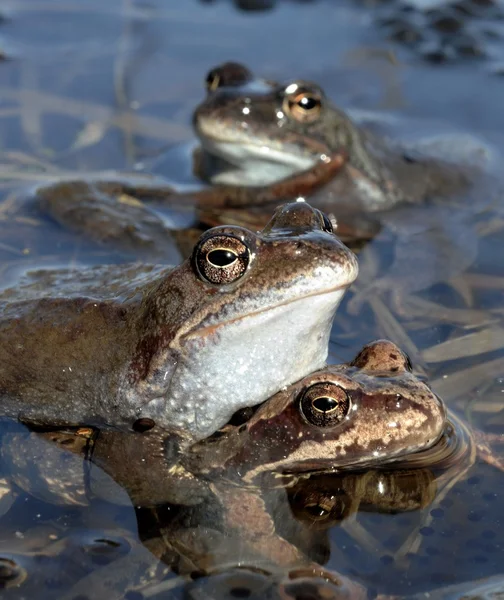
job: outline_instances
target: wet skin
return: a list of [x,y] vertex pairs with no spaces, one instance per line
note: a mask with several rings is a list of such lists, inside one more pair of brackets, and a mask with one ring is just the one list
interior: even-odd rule
[[[256,78],[245,66],[234,63],[227,63],[211,70],[207,77],[207,97],[194,111],[194,127],[203,148],[202,170],[207,165],[207,178],[214,184],[264,186],[313,168],[330,157],[340,154],[344,157],[341,169],[335,173],[330,185],[325,187],[323,196],[317,199],[325,208],[334,211],[366,213],[387,210],[400,203],[420,203],[432,197],[443,197],[464,190],[470,183],[469,174],[459,166],[403,148],[355,123],[343,110],[332,104],[318,85],[307,81],[274,82]],[[229,198],[227,204],[231,206],[240,202]],[[210,157],[222,159],[212,166]]]
[[[453,144],[438,157],[440,150],[431,155],[417,147],[406,147],[351,120],[347,114],[329,101],[320,87],[309,82],[297,81],[278,83],[258,79],[243,65],[227,63],[210,71],[207,77],[207,97],[194,112],[194,126],[202,147],[196,152],[195,173],[212,186],[195,192],[177,192],[161,177],[138,174],[131,176],[104,173],[79,180],[59,180],[35,189],[35,199],[41,209],[64,227],[109,245],[113,249],[154,260],[177,252],[172,236],[176,237],[180,252],[186,256],[188,231],[171,231],[156,210],[176,207],[196,217],[192,225],[207,227],[231,222],[253,229],[263,227],[278,203],[299,197],[307,198],[316,206],[336,216],[339,236],[348,241],[373,239],[379,232],[386,243],[394,242],[394,260],[384,277],[368,279],[363,272],[364,297],[381,290],[398,290],[397,295],[421,291],[438,282],[444,282],[471,266],[477,254],[478,240],[474,229],[475,215],[496,196],[496,187],[490,188],[476,159],[450,160],[460,144]],[[412,262],[422,268],[412,270]]]
[[205,438],[226,423],[235,410],[262,402],[280,388],[325,363],[333,315],[346,288],[358,275],[355,256],[336,238],[326,217],[303,202],[280,207],[267,227],[259,235],[235,226],[211,229],[202,236],[189,259],[173,270],[150,264],[34,273],[30,284],[5,291],[2,295],[0,382],[2,413],[28,422],[62,424],[102,424],[129,429],[138,418],[153,418],[157,425],[193,440]]
[[[106,430],[81,429],[76,432],[54,431],[41,434],[5,434],[2,443],[2,458],[19,486],[28,481],[37,497],[37,470],[43,497],[55,503],[72,501],[72,484],[76,486],[75,497],[80,504],[84,498],[78,479],[82,477],[87,490],[100,497],[112,488],[104,483],[104,471],[126,490],[135,506],[153,508],[161,529],[158,535],[145,534],[144,543],[155,554],[166,560],[170,552],[181,553],[192,569],[212,570],[223,564],[234,564],[238,552],[241,565],[320,568],[313,560],[319,560],[320,536],[314,528],[309,509],[302,508],[314,500],[323,503],[323,487],[344,485],[345,492],[355,497],[354,507],[380,503],[372,481],[393,482],[393,477],[378,476],[367,483],[365,492],[356,479],[344,484],[328,480],[325,486],[303,485],[301,478],[294,488],[296,512],[309,525],[305,527],[288,515],[280,533],[276,528],[276,517],[289,507],[281,480],[268,479],[272,472],[297,475],[315,471],[346,471],[395,463],[434,446],[446,428],[446,413],[442,403],[427,386],[412,374],[409,360],[393,343],[382,340],[367,345],[349,364],[328,367],[305,378],[269,399],[245,423],[228,426],[211,438],[196,444],[173,459],[173,446],[165,432],[151,422],[142,433],[128,433]],[[71,485],[62,489],[54,475],[57,453],[69,451],[88,458],[98,469],[84,469],[78,460],[74,466],[67,460],[61,470]],[[397,506],[387,497],[385,510],[411,510],[429,501],[420,491],[409,493],[405,490],[397,495]],[[166,503],[188,507],[187,519],[176,510],[167,522],[162,508]],[[33,461],[30,456],[37,457],[35,471],[26,476],[26,469]],[[431,486],[432,478],[423,476],[421,483]]]
[[[425,383],[412,374],[408,357],[392,342],[380,340],[365,346],[352,362],[330,366],[311,374],[276,394],[264,403],[245,422],[228,425],[211,437],[193,445],[182,452],[170,436],[151,419],[143,419],[144,431],[137,427],[137,434],[105,430],[95,433],[89,428],[81,428],[75,439],[85,438],[90,459],[107,472],[129,492],[135,504],[149,506],[173,500],[179,493],[172,479],[178,479],[178,488],[193,485],[193,476],[222,477],[250,484],[269,472],[294,473],[373,467],[404,459],[434,445],[446,429],[446,412],[442,402]],[[59,433],[43,434],[57,442]],[[82,444],[77,443],[76,448],[68,447],[78,453],[82,452]],[[132,467],[138,463],[138,472]]]

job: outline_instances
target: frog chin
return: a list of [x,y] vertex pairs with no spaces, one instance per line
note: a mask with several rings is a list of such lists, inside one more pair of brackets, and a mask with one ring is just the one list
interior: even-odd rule
[[[145,406],[142,412],[159,422],[164,413],[169,415],[170,425],[190,433],[194,439],[203,439],[224,425],[237,409],[261,403],[279,390],[324,365],[327,357],[329,336],[335,311],[345,291],[343,287],[315,295],[308,296],[211,327],[193,333],[184,340],[182,355],[171,378],[168,397],[159,402]],[[212,417],[207,417],[205,408],[208,404],[212,406]]]
[[307,170],[316,164],[318,157],[287,152],[270,146],[241,142],[222,142],[213,141],[203,143],[204,152],[224,160],[219,165],[219,170],[211,175],[210,179],[213,184],[230,185],[239,185],[260,186],[269,185],[286,178],[296,173]]

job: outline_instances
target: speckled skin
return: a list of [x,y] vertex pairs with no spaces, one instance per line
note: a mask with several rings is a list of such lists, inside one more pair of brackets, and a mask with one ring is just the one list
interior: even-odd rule
[[[347,155],[346,163],[320,197],[316,196],[316,205],[324,210],[343,211],[350,213],[386,210],[400,203],[418,203],[434,197],[444,198],[448,195],[465,190],[470,184],[470,175],[465,168],[417,152],[413,153],[353,122],[345,112],[331,103],[320,87],[313,83],[298,80],[280,83],[256,78],[246,67],[228,62],[212,71],[220,74],[220,86],[208,92],[206,99],[196,108],[193,119],[195,129],[207,157],[202,166],[206,176],[213,183],[241,185],[246,181],[250,185],[260,186],[313,167],[323,155],[330,156],[342,151]],[[309,89],[321,99],[320,113],[315,120],[298,120],[286,110],[284,99],[296,89]],[[228,191],[227,207],[238,206],[244,201],[239,195],[234,199]],[[217,157],[222,160],[215,165],[208,156]],[[245,201],[254,204],[249,194]]]
[[[329,366],[304,378],[274,396],[260,407],[242,427],[216,439],[214,461],[220,469],[237,470],[245,481],[252,481],[257,475],[269,471],[297,472],[365,466],[387,462],[430,447],[439,439],[446,425],[446,412],[442,402],[425,383],[412,374],[409,359],[394,343],[380,339],[364,347],[354,360],[348,364]],[[352,406],[346,418],[340,423],[331,427],[318,427],[309,423],[300,411],[300,398],[304,390],[318,382],[331,382],[343,388],[350,397]],[[204,455],[199,451],[205,447],[201,444],[193,448],[187,459],[192,468],[201,462],[203,470],[213,471],[215,465],[204,466]]]
[[[208,492],[208,482],[259,483],[258,477],[271,472],[295,473],[372,467],[407,458],[407,465],[424,466],[438,460],[418,451],[430,449],[449,427],[444,405],[425,383],[411,373],[409,360],[394,343],[379,339],[365,346],[351,363],[329,366],[307,376],[263,403],[252,416],[241,425],[228,425],[213,436],[197,443],[179,455],[176,441],[158,425],[142,433],[128,433],[110,430],[94,431],[81,428],[77,433],[58,431],[39,434],[23,433],[22,450],[17,449],[9,460],[15,465],[13,471],[23,473],[27,463],[26,457],[45,456],[36,465],[43,479],[54,472],[53,453],[44,452],[39,435],[59,445],[60,449],[83,454],[83,444],[88,444],[86,456],[126,489],[135,505],[152,506],[168,502],[178,504],[198,504]],[[305,389],[318,382],[330,382],[342,386],[349,394],[355,408],[342,423],[331,427],[317,427],[307,421],[300,412],[300,397]],[[15,438],[3,437],[2,458],[11,456]],[[95,493],[100,495],[103,478],[98,471]],[[229,493],[236,494],[238,489],[233,484]],[[419,465],[412,461],[412,457],[420,457]],[[27,482],[37,481],[33,476]]]
[[303,202],[282,206],[260,235],[238,227],[219,227],[203,235],[204,239],[216,234],[236,236],[249,247],[251,259],[246,273],[233,283],[216,286],[202,279],[195,271],[194,260],[188,260],[172,270],[149,266],[101,268],[91,279],[88,271],[37,273],[31,286],[4,292],[0,325],[0,399],[2,414],[40,423],[83,424],[104,424],[128,429],[138,417],[152,417],[159,426],[200,440],[221,427],[238,408],[258,404],[300,376],[324,365],[327,354],[328,338],[334,313],[346,287],[354,280],[358,272],[355,257],[333,234],[325,230],[321,214]]

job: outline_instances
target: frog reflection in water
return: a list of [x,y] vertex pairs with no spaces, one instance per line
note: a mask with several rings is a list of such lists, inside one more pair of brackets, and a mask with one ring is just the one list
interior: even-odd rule
[[[291,518],[282,479],[270,478],[271,473],[298,475],[324,470],[338,471],[373,467],[404,460],[413,453],[432,447],[442,435],[446,426],[444,405],[425,384],[413,375],[407,358],[393,343],[381,340],[368,345],[348,364],[328,367],[310,375],[269,399],[244,423],[228,426],[209,439],[199,442],[179,455],[175,465],[172,454],[178,452],[165,432],[151,423],[151,428],[141,433],[81,430],[77,434],[61,431],[42,433],[4,435],[1,452],[3,463],[21,488],[29,482],[36,497],[38,479],[44,499],[53,490],[52,502],[68,502],[72,491],[54,479],[55,452],[86,454],[92,468],[83,469],[79,461],[64,464],[59,475],[76,484],[75,497],[79,504],[88,493],[114,501],[110,494],[111,486],[104,484],[103,470],[126,490],[135,506],[153,509],[158,523],[157,533],[142,533],[146,547],[165,560],[179,554],[178,569],[211,571],[220,567],[234,565],[238,555],[241,566],[312,569],[315,574],[322,568],[312,561],[319,560],[320,536],[311,526],[305,527]],[[188,513],[162,509],[167,504],[187,507]],[[283,529],[278,531],[276,518],[285,513]],[[406,510],[414,508],[410,497]],[[68,470],[73,468],[77,471],[77,478]],[[48,439],[58,446],[47,446]],[[335,576],[330,581],[345,581]]]
[[139,418],[154,418],[157,424],[194,440],[204,438],[226,423],[237,409],[258,404],[285,385],[325,363],[332,320],[345,289],[357,277],[356,257],[334,236],[330,223],[322,213],[301,202],[282,206],[260,235],[239,227],[221,227],[206,231],[196,246],[191,258],[175,268],[142,265],[34,273],[32,285],[15,287],[2,293],[0,380],[2,413],[29,422],[61,424],[105,424],[129,428]]

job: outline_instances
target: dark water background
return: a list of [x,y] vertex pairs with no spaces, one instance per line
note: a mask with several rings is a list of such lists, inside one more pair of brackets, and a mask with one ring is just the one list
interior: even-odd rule
[[[413,12],[399,2],[263,1],[264,10],[245,11],[230,2],[162,1],[30,1],[0,2],[0,49],[6,56],[0,64],[0,192],[8,206],[14,191],[46,177],[76,171],[148,167],[160,153],[194,139],[190,124],[192,109],[204,97],[204,76],[211,67],[228,60],[241,61],[262,76],[278,79],[305,78],[318,82],[335,102],[344,107],[400,116],[412,135],[446,129],[467,132],[501,149],[504,129],[504,80],[499,73],[504,45],[501,38],[504,9],[497,3],[472,2],[474,15],[459,13],[464,35],[470,35],[478,51],[456,54],[457,36],[426,25],[434,20],[424,7],[446,10],[447,3],[415,2]],[[326,565],[368,586],[370,597],[379,593],[405,595],[503,573],[504,560],[503,481],[500,470],[479,462],[437,504],[416,513],[393,515],[364,513],[329,531],[330,555]],[[460,325],[449,318],[422,326],[422,319],[399,318],[439,393],[485,431],[503,437],[501,411],[504,380],[502,312],[502,234],[496,233],[481,239],[479,258],[469,273],[498,277],[476,287],[473,297],[474,320]],[[132,563],[145,561],[153,571],[163,568],[138,545],[134,512],[98,500],[78,509],[59,508],[20,491],[14,500],[7,491],[0,501],[0,553],[24,556],[31,597],[59,597],[50,584],[52,574],[65,572],[67,589],[99,565],[112,564],[128,555]],[[13,230],[6,211],[1,216],[0,256],[4,278],[15,278],[15,268],[43,264],[68,264],[78,260],[84,244],[47,222],[34,231],[22,222]],[[346,313],[343,306],[332,337],[332,359],[349,359],[361,344],[390,332],[368,306],[358,314]],[[426,44],[401,44],[388,38],[402,39],[390,17],[417,24]],[[448,357],[447,350],[433,350],[439,343],[464,337],[472,331],[481,334],[477,341]],[[186,152],[170,152],[172,174],[182,172],[181,181],[192,181]],[[444,285],[421,296],[451,308],[460,306]],[[68,597],[85,597],[86,584],[101,598],[99,584],[87,583]],[[65,539],[39,560],[36,556],[45,543]],[[9,598],[23,597],[22,589],[8,588]],[[99,539],[117,540],[104,553]],[[418,542],[413,552],[403,551],[411,537]],[[101,250],[96,262],[107,259]]]

